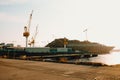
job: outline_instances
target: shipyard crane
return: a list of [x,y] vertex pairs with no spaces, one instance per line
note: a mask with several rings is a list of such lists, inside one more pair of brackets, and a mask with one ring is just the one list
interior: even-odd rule
[[29,44],[31,47],[31,44],[34,48],[35,43],[35,39],[37,35],[38,31],[38,26],[37,24],[34,36],[33,35],[32,39]]
[[24,31],[23,35],[26,39],[26,48],[28,43],[28,38],[30,34],[30,27],[32,18],[33,10],[32,11],[30,15],[28,25],[24,27]]

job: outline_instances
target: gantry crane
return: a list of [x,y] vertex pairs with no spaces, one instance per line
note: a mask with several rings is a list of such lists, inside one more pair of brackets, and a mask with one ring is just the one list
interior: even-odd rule
[[30,34],[30,27],[32,18],[33,10],[32,11],[30,15],[28,25],[24,27],[24,31],[23,36],[26,37],[26,48],[28,43],[28,38]]
[[35,43],[35,39],[37,35],[38,31],[38,26],[37,24],[34,36],[33,35],[32,39],[29,44],[31,47],[31,44],[34,48]]

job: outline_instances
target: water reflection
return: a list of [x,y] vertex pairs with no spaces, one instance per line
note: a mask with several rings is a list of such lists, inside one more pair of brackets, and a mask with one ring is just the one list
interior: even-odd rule
[[99,55],[97,56],[99,57],[89,58],[88,61],[93,62],[99,62],[109,65],[113,65],[120,64],[120,52],[113,52],[109,54]]

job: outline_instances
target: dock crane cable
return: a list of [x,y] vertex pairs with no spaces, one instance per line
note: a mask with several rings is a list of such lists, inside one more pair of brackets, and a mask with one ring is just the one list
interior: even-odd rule
[[26,48],[28,43],[28,38],[30,34],[30,27],[32,18],[33,10],[32,11],[30,15],[28,25],[24,27],[24,31],[23,36],[26,37]]

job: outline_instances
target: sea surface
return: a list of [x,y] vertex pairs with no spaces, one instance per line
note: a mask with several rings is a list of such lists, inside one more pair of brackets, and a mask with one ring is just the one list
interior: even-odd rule
[[111,53],[99,55],[96,57],[88,58],[84,59],[80,59],[80,61],[91,62],[96,62],[103,63],[109,65],[115,65],[120,64],[120,52],[111,52]]

